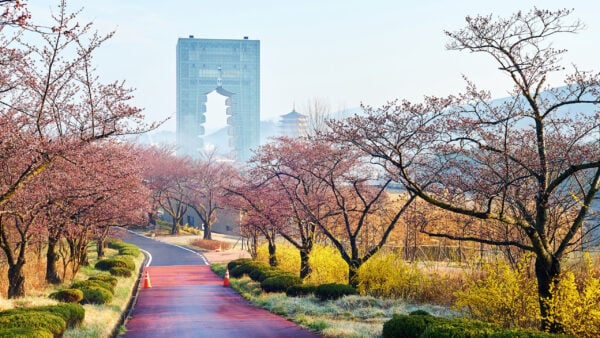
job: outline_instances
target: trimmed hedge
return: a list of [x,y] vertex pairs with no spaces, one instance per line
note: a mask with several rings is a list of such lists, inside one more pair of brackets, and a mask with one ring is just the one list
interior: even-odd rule
[[451,319],[435,317],[423,311],[415,311],[408,315],[394,315],[393,318],[384,323],[382,337],[387,338],[452,338],[459,337],[482,338],[545,338],[567,337],[563,335],[555,335],[540,331],[520,329],[512,329],[508,330],[496,325],[475,320],[460,319],[458,318]]
[[91,280],[87,280],[74,282],[71,286],[71,288],[80,289],[84,289],[94,287],[99,287],[105,289],[114,295],[114,286],[110,283],[99,280]]
[[0,338],[54,338],[54,334],[47,330],[43,328],[12,328],[8,329],[0,329]]
[[254,270],[261,267],[265,264],[257,261],[249,261],[251,262],[243,263],[230,270],[230,276],[233,278],[240,278]]
[[108,283],[113,286],[111,287],[116,287],[118,283],[118,279],[110,275],[102,274],[103,275],[99,275],[93,276],[88,278],[88,280],[96,280],[101,281],[107,283]]
[[419,338],[431,323],[435,321],[437,318],[429,315],[401,315],[395,314],[393,318],[384,323],[382,335],[385,338]]
[[39,306],[27,307],[11,309],[0,312],[0,317],[10,316],[19,314],[46,313],[57,316],[64,320],[67,327],[72,328],[78,326],[83,322],[85,315],[85,310],[80,304],[67,303],[55,304],[57,305]]
[[114,267],[109,270],[109,271],[112,276],[125,277],[131,277],[133,273],[131,269],[119,267]]
[[69,303],[79,303],[83,298],[83,293],[80,289],[74,288],[68,288],[70,289],[65,289],[54,292],[49,295],[49,298],[54,299],[60,302]]
[[123,242],[119,240],[114,239],[107,242],[107,246],[110,248],[118,250],[120,255],[127,255],[135,257],[137,257],[141,254],[139,247],[135,246],[135,245]]
[[294,285],[289,287],[286,291],[286,296],[291,297],[307,296],[308,295],[314,294],[315,290],[316,290],[317,286],[312,284],[307,284],[305,285]]
[[95,268],[99,270],[108,271],[114,267],[118,267],[127,268],[131,270],[135,270],[135,264],[129,256],[118,255],[111,258],[103,259],[99,261],[95,264]]
[[0,328],[5,329],[21,328],[24,329],[43,329],[49,331],[56,337],[61,337],[64,333],[66,329],[66,322],[60,317],[48,312],[26,311],[22,311],[17,313],[0,316]]
[[252,262],[253,262],[253,260],[249,258],[240,258],[231,261],[227,263],[227,268],[230,272],[235,268],[240,265],[245,264]]
[[113,295],[110,291],[104,288],[97,286],[89,286],[91,287],[81,289],[84,295],[81,304],[107,304],[112,301]]
[[266,292],[285,292],[289,287],[302,284],[302,279],[297,276],[293,275],[277,275],[264,279],[261,283],[261,288]]
[[264,263],[258,262],[256,265],[252,264],[253,268],[247,273],[248,275],[253,281],[260,282],[266,278],[265,275],[266,273],[276,269]]
[[354,295],[358,293],[352,286],[344,284],[331,283],[329,284],[322,284],[317,287],[315,291],[315,296],[322,301],[327,300],[335,300],[347,295]]

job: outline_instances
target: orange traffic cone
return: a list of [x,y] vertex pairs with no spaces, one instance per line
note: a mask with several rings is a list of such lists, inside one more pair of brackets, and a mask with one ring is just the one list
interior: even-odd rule
[[230,281],[229,272],[227,268],[226,270],[224,279],[224,283],[223,286],[226,287],[230,286]]
[[222,250],[221,243],[218,248],[217,247],[216,252],[221,252]]
[[152,287],[151,285],[149,273],[147,271],[145,272],[144,283],[143,288],[146,289],[146,288],[150,288]]

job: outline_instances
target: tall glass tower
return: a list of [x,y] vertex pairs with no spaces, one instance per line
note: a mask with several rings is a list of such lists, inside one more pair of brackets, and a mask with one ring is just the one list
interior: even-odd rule
[[176,131],[178,154],[197,158],[203,150],[203,142],[207,95],[214,91],[228,98],[226,102],[227,125],[229,138],[228,148],[231,149],[230,157],[240,161],[247,160],[251,155],[250,149],[259,145],[260,113],[260,40],[250,40],[246,37],[240,40],[228,39],[199,39],[189,35],[189,38],[179,38],[177,44],[176,69],[177,95],[176,114],[177,124]]

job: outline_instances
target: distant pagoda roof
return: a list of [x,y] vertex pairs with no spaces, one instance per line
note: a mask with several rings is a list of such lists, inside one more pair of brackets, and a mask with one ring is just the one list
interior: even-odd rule
[[291,112],[281,116],[282,119],[302,119],[307,117],[308,116],[299,113],[294,110]]

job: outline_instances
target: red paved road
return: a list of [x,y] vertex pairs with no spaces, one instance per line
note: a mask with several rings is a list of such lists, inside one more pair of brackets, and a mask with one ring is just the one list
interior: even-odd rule
[[213,273],[208,266],[166,266],[148,267],[152,288],[140,290],[132,319],[126,324],[127,330],[125,337],[167,337],[171,338],[192,337],[317,337],[319,336],[302,329],[290,322],[259,308],[253,307],[233,290],[223,286],[223,280]]

